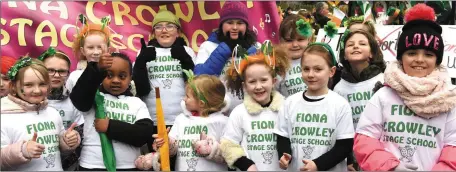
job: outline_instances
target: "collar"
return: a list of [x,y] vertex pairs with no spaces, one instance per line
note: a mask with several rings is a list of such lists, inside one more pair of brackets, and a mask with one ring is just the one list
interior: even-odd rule
[[47,100],[63,100],[67,98],[68,98],[69,94],[69,91],[63,86],[63,87],[55,89],[51,89],[51,91],[47,98],[49,99]]
[[29,111],[37,111],[37,113],[41,110],[45,109],[46,108],[48,103],[47,99],[38,104],[31,104],[21,99],[16,97],[9,94],[8,95],[8,96],[1,99],[1,106],[2,108],[1,113],[23,113]]
[[159,48],[168,48],[180,46],[187,46],[186,42],[185,41],[182,37],[178,37],[174,42],[171,47],[163,47],[159,44],[157,39],[155,38],[149,41],[148,44],[149,46],[153,46]]
[[371,64],[360,73],[359,76],[355,76],[351,71],[352,70],[346,67],[342,68],[341,73],[341,78],[348,82],[353,83],[357,83],[365,81],[370,79],[376,76],[381,73],[383,73],[382,69],[376,65]]
[[117,96],[113,95],[106,90],[104,89],[103,85],[100,85],[99,90],[101,92],[105,94],[108,94],[116,97],[119,98],[119,96],[133,96],[133,95],[130,90],[132,88],[129,88],[124,92],[118,95]]
[[246,108],[248,113],[251,114],[258,114],[262,111],[266,109],[270,109],[272,111],[277,112],[282,104],[283,104],[284,98],[279,92],[275,91],[273,91],[272,94],[272,100],[269,106],[264,108],[251,97],[247,94],[244,97],[244,102],[243,100],[244,105]]

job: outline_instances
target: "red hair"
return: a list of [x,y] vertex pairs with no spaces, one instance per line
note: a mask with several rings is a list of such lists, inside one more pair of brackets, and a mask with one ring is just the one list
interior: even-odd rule
[[14,57],[5,56],[1,56],[1,74],[6,75],[9,69],[14,65],[17,60],[18,59],[12,58]]

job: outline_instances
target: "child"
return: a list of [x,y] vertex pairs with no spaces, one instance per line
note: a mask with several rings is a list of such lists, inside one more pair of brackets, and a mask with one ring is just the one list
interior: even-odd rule
[[153,87],[159,87],[161,96],[166,125],[172,126],[178,114],[182,113],[182,109],[176,107],[180,107],[181,97],[185,96],[184,83],[185,76],[182,71],[183,69],[188,70],[193,70],[195,54],[191,48],[187,46],[184,40],[180,35],[182,34],[181,26],[178,18],[172,12],[165,10],[160,10],[154,18],[153,23],[152,32],[154,39],[150,40],[147,47],[143,38],[141,39],[142,47],[134,65],[133,74],[133,80],[136,86],[136,95],[144,100],[149,110],[150,116],[155,123],[156,121],[156,105],[155,101],[156,97]]
[[1,56],[1,71],[0,75],[1,79],[0,86],[0,98],[7,96],[9,92],[10,88],[9,83],[10,85],[10,81],[7,75],[8,70],[13,66],[16,61],[16,59],[11,57],[5,56]]
[[375,37],[376,39],[377,34],[375,28],[375,27],[372,21],[368,21],[364,22],[364,16],[353,16],[355,17],[350,17],[348,20],[344,22],[344,27],[345,25],[347,29],[351,31],[360,30],[362,30],[369,33]]
[[356,126],[363,108],[374,92],[373,90],[377,82],[383,83],[383,72],[386,67],[386,65],[383,59],[383,55],[374,37],[370,34],[362,30],[356,30],[348,33],[348,34],[343,42],[344,48],[340,50],[339,61],[343,66],[341,73],[341,81],[335,86],[334,91],[346,99],[350,104],[352,108],[354,128]]
[[60,156],[60,151],[70,151],[75,149],[79,144],[81,139],[78,133],[74,129],[75,123],[65,131],[64,127],[58,111],[51,107],[47,106],[47,97],[50,81],[47,69],[41,61],[28,57],[24,57],[16,62],[14,66],[8,71],[8,76],[11,81],[11,90],[8,96],[1,99],[1,166],[3,170],[32,171],[63,171]]
[[[69,97],[69,92],[64,85],[68,78],[69,71],[71,63],[69,57],[64,53],[52,47],[49,48],[37,58],[45,63],[44,64],[48,71],[50,79],[50,86],[51,90],[48,96],[48,100],[49,106],[55,108],[59,113],[62,118],[63,125],[67,130],[73,122],[78,125],[74,128],[82,137],[84,132],[82,132],[84,120],[81,114],[73,105]],[[69,169],[72,164],[77,164],[81,148],[80,146],[75,152],[71,152],[71,154],[63,155],[62,153],[62,165],[64,170],[74,170],[74,168]]]
[[231,79],[228,82],[228,87],[239,92],[245,91],[243,103],[239,105],[231,112],[227,126],[221,142],[221,146],[222,154],[230,168],[237,168],[243,171],[247,170],[272,171],[280,171],[277,161],[278,157],[276,150],[276,138],[273,133],[274,126],[277,121],[277,113],[285,98],[279,92],[275,91],[274,86],[276,81],[275,77],[280,75],[284,76],[289,67],[288,59],[284,56],[272,56],[262,53],[258,54],[249,56],[240,62],[245,65],[239,68],[235,67],[233,62],[227,72],[227,76]]
[[[221,81],[215,76],[207,75],[200,75],[194,78],[191,71],[187,74],[188,82],[185,88],[186,96],[181,104],[183,111],[176,119],[172,128],[168,135],[169,136],[170,156],[177,156],[175,170],[178,171],[226,171],[227,167],[223,162],[218,145],[227,121],[227,117],[222,114],[223,108],[227,105],[224,100],[225,94],[225,87]],[[159,152],[154,152],[140,157],[136,160],[137,168],[145,170],[153,167],[156,171],[160,170],[160,165],[158,162]]]
[[367,104],[357,126],[355,142],[353,149],[361,168],[368,171],[374,170],[385,171],[393,170],[402,171],[456,171],[456,158],[453,154],[456,150],[456,104],[456,88],[447,84],[448,72],[441,65],[444,49],[441,26],[435,22],[435,14],[432,8],[423,4],[417,4],[407,12],[405,16],[406,21],[398,41],[397,62],[390,63],[385,71],[384,77],[386,86],[377,91]]
[[78,59],[77,69],[70,74],[66,83],[66,88],[71,92],[76,83],[86,67],[88,62],[97,62],[101,56],[103,49],[108,49],[110,42],[110,31],[108,27],[111,18],[105,17],[101,20],[102,24],[89,23],[86,17],[81,14],[79,16],[79,20],[83,25],[82,30],[78,28],[78,32],[72,46],[73,51]]
[[347,101],[342,97],[328,88],[329,79],[334,75],[336,68],[336,60],[331,48],[328,44],[318,43],[314,43],[307,47],[301,60],[302,70],[302,76],[308,87],[306,91],[294,94],[286,99],[283,106],[279,111],[278,122],[274,131],[277,135],[277,147],[278,153],[281,157],[279,162],[281,169],[288,169],[294,171],[325,171],[329,170],[340,171],[344,171],[348,168],[345,158],[350,154],[353,142],[354,131],[351,116],[351,108]]
[[297,92],[304,91],[307,87],[303,81],[301,77],[301,67],[300,63],[302,55],[304,50],[311,41],[313,36],[313,32],[312,28],[309,23],[303,20],[297,15],[292,14],[284,19],[281,24],[279,29],[280,39],[280,43],[283,49],[286,49],[287,57],[291,67],[284,78],[279,80],[276,86],[276,88],[280,93],[286,97],[290,96]]
[[[220,76],[220,79],[225,83],[227,79],[225,77],[225,72],[231,62],[229,60],[232,56],[233,51],[235,46],[239,44],[248,51],[249,55],[256,53],[256,49],[254,45],[256,44],[256,34],[248,28],[250,27],[248,16],[248,11],[246,5],[241,2],[230,1],[225,3],[220,12],[220,23],[218,29],[211,34],[207,40],[201,44],[196,60],[195,73],[196,75],[205,74]],[[243,95],[235,95],[233,90],[228,89],[227,92],[232,94],[227,94],[231,100],[228,114],[236,106],[242,103]]]
[[[128,57],[121,53],[116,53],[108,54],[106,49],[102,49],[104,53],[98,62],[89,62],[86,68],[77,82],[73,90],[69,95],[75,107],[83,113],[85,123],[84,128],[84,137],[80,160],[80,165],[79,169],[84,171],[89,170],[106,170],[102,153],[102,144],[98,133],[105,133],[112,142],[116,163],[116,170],[126,170],[130,171],[135,170],[134,159],[140,155],[140,147],[147,143],[151,144],[154,131],[153,123],[150,118],[148,110],[145,104],[138,98],[131,95],[129,85],[131,79],[132,69],[132,65]],[[104,104],[96,104],[97,108],[94,107],[94,101],[98,88],[101,96],[104,96]],[[107,119],[95,119],[96,110],[104,108]]]

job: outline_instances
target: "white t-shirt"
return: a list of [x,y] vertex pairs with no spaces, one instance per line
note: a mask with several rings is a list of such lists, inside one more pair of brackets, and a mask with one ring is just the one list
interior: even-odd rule
[[37,135],[37,142],[45,146],[45,150],[39,159],[31,159],[31,161],[21,165],[16,166],[11,169],[3,169],[3,170],[26,171],[63,171],[60,156],[60,136],[65,132],[63,125],[62,120],[57,110],[51,107],[47,107],[46,109],[39,111],[39,115],[36,111],[31,111],[23,113],[11,114],[1,114],[1,147],[3,148],[11,144],[22,141],[27,141],[31,139],[36,131]]
[[175,139],[178,143],[177,160],[176,158],[175,171],[226,171],[228,168],[226,164],[221,164],[203,157],[199,157],[195,152],[192,147],[192,140],[200,140],[200,133],[203,131],[207,133],[207,135],[216,138],[219,143],[228,118],[221,113],[217,112],[209,115],[208,117],[200,117],[187,115],[182,113],[177,117],[171,130],[169,133],[169,137]]
[[231,112],[223,138],[227,139],[233,142],[241,145],[248,158],[254,161],[259,171],[282,171],[279,166],[276,145],[277,142],[276,137],[273,131],[277,121],[277,112],[274,112],[269,109],[264,109],[261,113],[253,115],[249,114],[244,104],[240,104]]
[[400,97],[396,94],[394,90],[388,87],[384,87],[377,91],[367,104],[358,124],[356,132],[379,140],[384,146],[386,151],[390,152],[402,162],[406,163],[410,163],[418,166],[417,171],[430,171],[436,163],[444,146],[449,145],[456,146],[456,108],[449,112],[430,119],[426,119],[415,115],[411,110],[407,108]]
[[69,91],[70,92],[71,92],[73,88],[76,84],[78,80],[82,74],[84,70],[73,70],[75,71],[71,72],[65,84],[65,86]]
[[339,83],[335,86],[334,91],[346,99],[349,103],[352,109],[352,115],[354,127],[356,128],[357,124],[365,106],[368,101],[374,94],[373,89],[379,80],[382,84],[384,81],[384,75],[385,74],[381,73],[376,76],[368,80],[362,82],[356,83],[351,83],[341,79]]
[[302,78],[301,59],[290,60],[291,64],[290,68],[291,67],[286,74],[285,78],[282,80],[277,84],[276,83],[276,88],[284,97],[288,97],[298,92],[304,91],[308,88]]
[[76,122],[78,126],[84,123],[84,119],[80,111],[75,108],[72,103],[70,99],[71,98],[68,98],[64,100],[48,100],[48,106],[55,108],[59,113],[61,117],[63,122],[63,126],[67,129],[71,126],[73,122]]
[[[105,97],[105,110],[106,116],[113,120],[117,120],[126,122],[132,124],[141,119],[150,119],[149,113],[146,104],[136,97],[119,95],[118,98],[109,94],[99,93]],[[82,112],[85,121],[84,130],[83,148],[82,149],[80,159],[80,165],[85,168],[100,168],[104,169],[106,168],[103,162],[103,158],[100,139],[99,135],[94,126],[95,114],[95,107],[86,112]],[[124,169],[135,168],[134,162],[140,154],[140,148],[118,141],[112,140],[114,150],[116,159],[116,167],[119,169]]]
[[[287,98],[283,106],[279,111],[278,126],[277,124],[274,132],[277,134],[290,139],[293,158],[288,169],[294,171],[299,171],[300,167],[304,167],[303,159],[307,159],[314,160],[330,150],[334,145],[336,140],[354,138],[354,132],[351,114],[351,110],[350,106],[346,100],[335,92],[328,90],[328,93],[323,100],[315,102],[308,102],[303,99],[303,92],[297,93]],[[347,166],[346,161],[342,161],[329,170],[331,171],[347,171]]]
[[[155,87],[159,87],[160,89],[161,100],[164,114],[165,114],[165,121],[166,125],[173,125],[175,119],[182,111],[180,107],[180,101],[184,98],[185,94],[185,85],[184,78],[181,66],[179,61],[171,57],[171,48],[156,48],[156,60],[146,63],[149,78],[152,90],[150,92],[145,98],[144,101],[147,105],[150,115],[151,119],[154,121],[154,125],[156,125],[157,118],[156,117],[156,102]],[[187,53],[191,56],[193,61],[195,60],[195,54],[191,48],[184,46]]]

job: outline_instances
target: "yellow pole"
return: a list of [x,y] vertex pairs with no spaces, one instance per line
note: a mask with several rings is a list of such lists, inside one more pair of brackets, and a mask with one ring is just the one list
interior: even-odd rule
[[159,137],[164,139],[165,143],[159,148],[161,164],[161,171],[170,171],[169,152],[169,148],[168,135],[164,118],[164,115],[161,101],[160,96],[160,92],[158,87],[155,87],[156,99],[156,107],[157,125],[158,135]]

